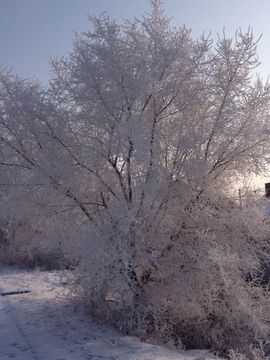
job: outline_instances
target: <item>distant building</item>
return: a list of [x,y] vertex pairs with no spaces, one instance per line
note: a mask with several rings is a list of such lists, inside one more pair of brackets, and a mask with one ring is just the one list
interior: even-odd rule
[[270,183],[265,183],[265,196],[262,196],[256,204],[255,206],[265,215],[268,217],[270,217]]
[[265,194],[266,198],[270,198],[270,183],[265,183]]

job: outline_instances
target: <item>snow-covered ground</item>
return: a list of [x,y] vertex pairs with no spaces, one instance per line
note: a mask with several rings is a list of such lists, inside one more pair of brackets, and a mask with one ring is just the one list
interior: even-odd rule
[[66,285],[68,273],[57,272],[26,271],[13,268],[0,267],[0,293],[22,290],[30,290],[30,293],[15,295],[0,296],[0,360],[16,359],[21,360],[132,360],[193,360],[214,359],[214,356],[204,351],[184,351],[178,352],[162,347],[143,343],[135,338],[123,335],[107,325],[100,325],[90,320],[87,316],[74,312],[66,295]]

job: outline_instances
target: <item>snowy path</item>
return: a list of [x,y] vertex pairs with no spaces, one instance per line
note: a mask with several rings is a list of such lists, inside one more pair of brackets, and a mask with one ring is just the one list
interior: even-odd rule
[[156,360],[192,360],[215,359],[205,351],[189,351],[175,352],[165,348],[143,343],[134,338],[120,334],[111,327],[97,324],[85,316],[74,313],[65,296],[65,287],[63,283],[63,273],[55,272],[32,272],[0,267],[0,293],[11,291],[30,289],[31,293],[18,295],[0,296],[0,360],[7,360],[13,359],[22,360]]

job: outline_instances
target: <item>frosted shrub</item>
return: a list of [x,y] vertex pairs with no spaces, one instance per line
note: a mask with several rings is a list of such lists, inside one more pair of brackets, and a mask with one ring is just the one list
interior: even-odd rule
[[66,261],[61,244],[58,239],[52,240],[49,236],[48,226],[49,227],[54,225],[49,221],[45,222],[38,221],[34,221],[27,218],[22,219],[14,219],[3,225],[3,228],[5,236],[5,241],[0,244],[0,261],[7,264],[14,264],[33,267],[36,266],[43,267],[47,269],[51,269],[58,268],[62,266],[65,267]]
[[0,261],[5,263],[21,265],[31,267],[37,266],[50,269],[73,267],[76,262],[70,242],[74,240],[75,234],[79,225],[75,223],[77,218],[76,213],[66,213],[60,214],[56,217],[55,211],[49,205],[50,202],[47,196],[47,206],[45,210],[33,195],[25,192],[17,191],[2,198],[2,210],[0,213],[2,237],[2,241],[0,241]]
[[[240,210],[231,202],[221,199],[215,204],[202,199],[188,209],[183,208],[179,198],[180,205],[178,211],[170,213],[170,208],[155,221],[142,216],[136,220],[118,208],[113,218],[107,218],[87,232],[87,237],[80,250],[81,263],[78,270],[85,303],[92,314],[111,322],[130,333],[134,333],[157,342],[165,342],[172,338],[176,344],[182,343],[188,348],[213,348],[223,352],[233,347],[246,351],[257,335],[264,339],[268,338],[269,304],[268,289],[256,285],[256,279],[260,276],[262,256],[267,263],[267,255],[261,254],[260,247],[269,252],[266,236],[269,230],[261,215],[253,209]],[[253,278],[247,281],[247,277],[252,274]],[[256,237],[252,231],[256,228]]]

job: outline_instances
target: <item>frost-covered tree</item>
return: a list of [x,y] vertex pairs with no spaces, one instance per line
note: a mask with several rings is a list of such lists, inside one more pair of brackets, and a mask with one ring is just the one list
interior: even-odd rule
[[[234,39],[220,38],[214,47],[210,38],[192,39],[190,30],[172,28],[158,1],[153,1],[152,12],[145,18],[119,25],[106,16],[91,18],[93,30],[77,36],[70,58],[53,61],[54,77],[51,82],[51,88],[45,92],[37,84],[1,74],[1,128],[2,166],[18,168],[24,173],[35,173],[57,190],[74,201],[87,217],[91,218],[95,211],[85,209],[78,198],[94,196],[90,184],[95,185],[95,200],[105,207],[108,201],[123,200],[127,208],[139,211],[148,206],[155,210],[161,208],[175,187],[186,184],[195,194],[200,193],[222,179],[224,186],[247,173],[265,171],[269,153],[268,146],[269,134],[268,115],[269,87],[258,80],[251,79],[252,70],[258,65],[256,47],[251,30],[246,33],[237,32]],[[75,192],[80,192],[82,187],[76,184],[85,178],[88,187],[76,197]],[[71,173],[81,174],[72,180]],[[13,155],[14,162],[9,161]]]
[[165,202],[174,186],[185,183],[196,192],[204,191],[206,187],[222,178],[223,183],[252,171],[257,172],[264,170],[268,154],[269,127],[268,118],[269,87],[259,80],[251,81],[251,71],[257,66],[256,47],[251,31],[245,33],[237,32],[234,39],[220,38],[213,50],[211,40],[203,37],[196,41],[191,38],[190,31],[184,28],[172,29],[158,2],[153,2],[153,12],[141,21],[129,22],[119,25],[107,17],[91,18],[95,30],[78,36],[74,45],[74,51],[68,60],[54,61],[55,78],[52,82],[53,91],[76,125],[72,130],[77,142],[86,148],[87,159],[75,159],[95,171],[98,163],[98,171],[101,178],[97,181],[112,200],[117,195],[124,199],[127,209],[136,207],[138,211],[148,205],[157,209]]
[[[65,247],[80,260],[80,279],[85,299],[93,313],[111,320],[129,331],[160,336],[159,340],[173,337],[176,342],[180,339],[188,346],[213,346],[222,350],[232,346],[246,348],[255,335],[268,338],[268,294],[265,288],[246,281],[248,274],[258,276],[262,260],[267,252],[268,226],[256,208],[241,208],[227,195],[235,182],[251,173],[267,172],[269,153],[269,85],[252,76],[257,65],[256,42],[251,31],[237,31],[234,38],[220,37],[216,43],[210,37],[192,38],[190,29],[172,27],[158,0],[154,0],[150,14],[140,19],[119,24],[107,16],[91,17],[92,30],[76,36],[73,50],[67,59],[55,59],[52,64],[53,76],[48,89],[42,89],[38,83],[1,73],[0,82],[0,156],[1,184],[7,184],[3,195],[13,214],[18,210],[18,197],[24,205],[23,215],[38,213],[43,217],[59,215],[59,230],[69,232],[61,214],[70,214],[69,221],[75,230],[73,241],[63,242]],[[200,336],[192,337],[197,330]]]

